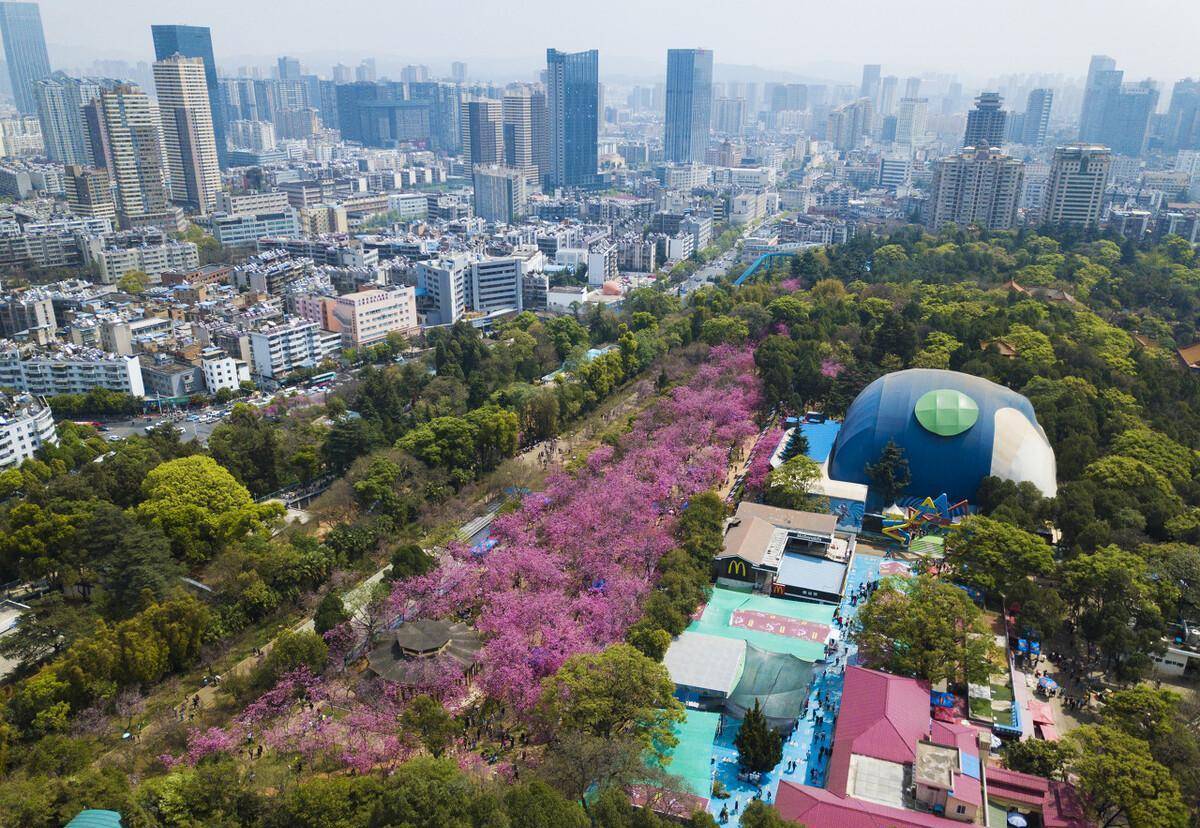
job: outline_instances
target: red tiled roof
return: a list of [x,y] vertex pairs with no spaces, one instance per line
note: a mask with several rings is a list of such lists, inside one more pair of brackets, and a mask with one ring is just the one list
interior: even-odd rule
[[800,822],[806,828],[962,828],[963,823],[922,812],[901,809],[852,798],[842,798],[825,789],[801,785],[785,780],[780,783],[776,799],[776,808],[784,819]]
[[1082,804],[1073,786],[1067,783],[997,767],[988,767],[985,772],[989,794],[1040,809],[1045,828],[1086,828],[1090,825],[1085,816]]
[[840,711],[835,730],[828,781],[828,788],[839,796],[846,796],[851,755],[855,754],[903,764],[911,764],[915,758],[915,745],[930,729],[930,689],[927,683],[863,668],[852,665],[845,673]]

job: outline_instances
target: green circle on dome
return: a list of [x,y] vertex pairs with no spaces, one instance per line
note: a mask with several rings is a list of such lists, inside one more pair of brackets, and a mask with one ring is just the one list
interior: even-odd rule
[[937,435],[946,437],[955,436],[968,430],[978,421],[979,409],[975,401],[962,392],[951,389],[939,389],[927,392],[918,399],[915,406],[915,414],[918,421],[925,429]]

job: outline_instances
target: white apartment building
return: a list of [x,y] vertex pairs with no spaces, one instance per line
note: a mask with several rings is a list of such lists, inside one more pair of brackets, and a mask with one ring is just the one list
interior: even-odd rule
[[30,394],[9,395],[0,393],[0,470],[18,466],[27,459],[31,458],[44,445],[57,445],[58,441],[53,414],[50,407]]
[[519,311],[523,309],[522,288],[522,259],[514,257],[504,257],[472,262],[469,304],[473,310],[486,313],[511,309]]
[[602,241],[594,244],[589,248],[587,258],[587,271],[588,283],[590,287],[600,287],[607,281],[617,279],[619,275],[618,266],[618,247],[614,242]]
[[295,211],[290,208],[277,211],[238,215],[216,216],[212,219],[212,231],[215,238],[224,246],[251,244],[264,237],[291,237],[299,234],[299,226]]
[[776,171],[773,167],[731,168],[714,168],[712,175],[713,183],[724,186],[729,186],[738,188],[761,189],[774,186],[776,182]]
[[360,347],[382,341],[392,332],[411,333],[418,328],[415,293],[415,287],[404,286],[399,288],[387,290],[373,289],[340,296],[333,300],[332,315],[342,336],[343,345],[347,347]]
[[137,357],[111,354],[95,348],[67,345],[55,351],[23,350],[11,345],[0,345],[0,387],[9,388],[39,396],[52,396],[60,394],[84,394],[96,387],[140,397],[145,395],[141,366]]
[[428,210],[428,200],[423,193],[392,193],[387,195],[389,212],[396,213],[400,221],[409,221],[426,218]]
[[219,348],[207,348],[201,354],[201,367],[205,386],[211,395],[223,389],[234,391],[238,389],[241,382],[250,380],[250,374],[247,363],[229,356]]
[[468,280],[466,276],[470,264],[467,256],[451,256],[440,259],[418,262],[416,267],[418,287],[424,289],[426,298],[431,309],[426,321],[430,324],[452,324],[462,317],[467,309]]
[[336,333],[324,335],[316,323],[298,318],[291,318],[249,332],[249,341],[254,373],[265,378],[277,379],[298,368],[315,366],[340,348],[340,335]]
[[155,283],[163,272],[179,270],[193,270],[199,267],[198,248],[193,242],[171,241],[161,245],[148,245],[125,248],[112,248],[96,251],[89,251],[88,255],[96,265],[99,281],[105,284],[115,283],[127,272],[136,270],[145,272]]
[[1105,188],[1108,180],[1113,157],[1110,149],[1103,146],[1084,144],[1070,144],[1056,148],[1050,170],[1045,197],[1045,205],[1041,217],[1043,221],[1053,224],[1099,225]]
[[169,187],[172,201],[189,206],[203,214],[211,213],[216,208],[216,196],[221,190],[221,177],[203,59],[177,55],[155,62],[153,70],[164,144],[166,152]]

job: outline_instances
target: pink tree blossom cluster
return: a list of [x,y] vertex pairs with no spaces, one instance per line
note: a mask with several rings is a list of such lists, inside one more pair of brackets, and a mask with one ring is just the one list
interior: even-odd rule
[[554,475],[543,492],[527,496],[518,511],[496,518],[491,532],[499,544],[480,558],[460,545],[451,549],[452,558],[432,574],[398,584],[392,596],[392,611],[407,618],[455,615],[477,609],[476,626],[486,640],[480,662],[484,690],[523,709],[535,703],[541,681],[573,654],[599,649],[618,640],[639,617],[642,601],[655,582],[657,561],[673,546],[674,515],[689,497],[717,486],[727,474],[730,449],[754,432],[753,415],[761,399],[751,350],[715,347],[687,385],[675,388],[641,415],[618,449],[608,446],[597,449],[578,473]]
[[835,378],[841,374],[845,366],[840,362],[831,358],[824,358],[821,363],[820,372],[824,376],[830,378]]
[[762,434],[753,449],[744,480],[744,485],[747,493],[754,495],[761,494],[767,477],[771,470],[770,460],[784,435],[784,429],[777,427],[772,427]]

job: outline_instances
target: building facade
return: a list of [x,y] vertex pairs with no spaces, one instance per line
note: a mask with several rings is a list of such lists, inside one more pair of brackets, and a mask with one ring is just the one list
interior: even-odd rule
[[710,49],[669,49],[667,61],[665,126],[664,131],[664,160],[682,163],[703,162],[708,143],[713,93],[712,86],[713,54]]

